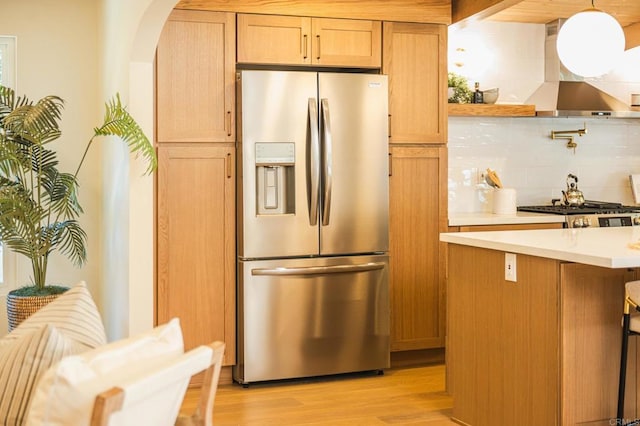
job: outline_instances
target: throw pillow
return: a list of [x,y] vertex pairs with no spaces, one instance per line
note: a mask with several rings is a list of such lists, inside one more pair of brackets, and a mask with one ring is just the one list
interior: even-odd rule
[[34,314],[0,340],[0,424],[9,425],[22,425],[30,407],[33,392],[39,380],[48,369],[65,356],[79,353],[105,343],[106,339],[103,325],[96,307],[84,283],[80,283]]
[[134,337],[123,339],[77,355],[66,357],[46,372],[37,386],[27,420],[27,425],[68,426],[89,424],[95,398],[100,393],[125,381],[131,375],[178,357],[184,352],[182,334],[178,318],[174,318],[166,324]]
[[94,348],[105,344],[107,340],[105,330],[98,310],[85,282],[82,281],[76,285],[25,320],[3,339],[14,339],[39,328],[44,324],[50,324],[60,329],[65,335],[90,348]]

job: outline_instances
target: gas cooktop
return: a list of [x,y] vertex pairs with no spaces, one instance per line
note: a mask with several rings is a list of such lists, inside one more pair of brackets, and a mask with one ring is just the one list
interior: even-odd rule
[[572,206],[555,204],[551,205],[525,206],[520,206],[516,209],[519,211],[563,215],[613,214],[636,213],[640,213],[640,206],[627,206],[617,203],[594,201],[587,200],[582,206]]

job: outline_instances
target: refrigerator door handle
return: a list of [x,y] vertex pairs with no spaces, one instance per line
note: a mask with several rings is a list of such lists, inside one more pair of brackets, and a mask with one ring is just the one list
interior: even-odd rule
[[305,275],[319,275],[343,273],[351,273],[377,270],[385,268],[385,263],[379,262],[370,262],[370,263],[351,265],[323,266],[311,267],[287,268],[257,268],[251,270],[251,274],[255,276],[282,276]]
[[309,183],[308,190],[310,195],[309,200],[309,221],[311,226],[317,225],[319,205],[320,152],[319,128],[318,123],[317,100],[314,98],[309,98],[308,101],[309,128],[310,142],[309,150],[310,154],[307,170],[307,180]]
[[332,140],[330,120],[329,105],[328,99],[321,99],[321,108],[322,118],[321,122],[323,141],[323,164],[324,168],[323,173],[323,179],[324,193],[322,211],[322,225],[329,225],[330,212],[331,206],[332,182]]

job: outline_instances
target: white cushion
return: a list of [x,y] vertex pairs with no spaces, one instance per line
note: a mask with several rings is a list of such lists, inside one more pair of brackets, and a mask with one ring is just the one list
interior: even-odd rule
[[105,331],[96,307],[83,282],[66,292],[24,321],[9,334],[0,339],[0,424],[9,425],[23,424],[31,403],[33,392],[38,381],[49,368],[65,356],[76,354],[106,343]]
[[169,323],[137,336],[117,341],[78,355],[66,357],[46,373],[38,384],[27,420],[27,425],[69,426],[89,424],[94,401],[98,394],[125,381],[127,377],[140,370],[151,368],[158,364],[178,357],[184,352],[182,333],[178,319],[173,319]]

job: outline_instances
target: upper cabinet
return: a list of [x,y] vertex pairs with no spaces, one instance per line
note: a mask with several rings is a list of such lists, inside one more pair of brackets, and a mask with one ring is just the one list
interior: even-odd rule
[[371,68],[381,68],[381,21],[337,19],[247,14],[238,14],[238,53],[238,63],[304,65]]
[[318,65],[381,68],[381,51],[382,47],[381,30],[381,21],[372,21],[316,18],[312,18],[312,37],[313,41],[312,54],[312,62]]
[[235,13],[182,10],[174,10],[165,25],[158,44],[156,60],[157,108],[157,142],[235,142]]
[[383,73],[389,76],[390,143],[447,143],[447,26],[439,24],[425,24],[384,22]]

